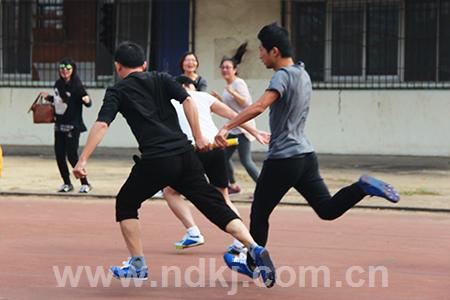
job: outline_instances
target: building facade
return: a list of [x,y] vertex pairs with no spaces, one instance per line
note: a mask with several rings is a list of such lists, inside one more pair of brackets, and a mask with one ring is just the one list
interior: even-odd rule
[[[242,42],[248,41],[249,46],[238,73],[248,84],[255,100],[264,90],[272,74],[272,70],[266,70],[259,60],[257,32],[265,24],[277,22],[290,29],[296,59],[303,61],[313,80],[314,90],[310,115],[306,130],[317,151],[324,153],[363,154],[430,155],[450,156],[450,40],[450,0],[316,0],[281,1],[277,0],[168,0],[164,1],[124,0],[1,0],[0,80],[0,144],[51,145],[53,136],[50,125],[33,125],[25,110],[40,90],[49,90],[57,77],[56,61],[65,56],[71,56],[78,62],[80,75],[94,99],[94,108],[85,112],[88,123],[94,122],[105,88],[116,80],[112,68],[112,50],[121,40],[133,40],[144,46],[151,68],[175,74],[179,74],[179,57],[187,50],[196,51],[200,61],[199,73],[208,80],[210,90],[222,91],[224,83],[217,68],[223,55],[231,55]],[[136,145],[123,120],[117,120],[103,146],[130,147]],[[268,118],[266,113],[257,119],[257,126],[267,130]],[[255,143],[254,149],[262,151],[266,148]]]

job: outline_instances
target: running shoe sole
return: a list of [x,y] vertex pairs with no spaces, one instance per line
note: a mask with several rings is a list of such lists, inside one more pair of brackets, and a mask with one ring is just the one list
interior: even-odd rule
[[181,249],[191,248],[203,245],[205,243],[203,242],[199,243],[197,243],[189,245],[175,245],[176,250],[177,249],[179,249],[183,250]]
[[134,276],[134,275],[130,277],[122,277],[114,272],[114,271],[111,266],[111,268],[109,268],[109,272],[113,275],[113,277],[120,280],[123,279],[128,279],[144,281],[148,280],[148,274],[144,277],[137,275],[139,276]]
[[368,175],[364,175],[360,177],[359,182],[358,182],[360,186],[368,195],[373,196],[378,196],[384,198],[393,203],[397,203],[400,199],[399,193],[395,189],[393,186],[380,180]]
[[267,288],[269,288],[273,287],[276,282],[276,269],[271,259],[268,251],[264,248],[260,251],[261,252],[255,253],[255,262],[257,266],[257,269],[260,273],[262,277],[263,281]]

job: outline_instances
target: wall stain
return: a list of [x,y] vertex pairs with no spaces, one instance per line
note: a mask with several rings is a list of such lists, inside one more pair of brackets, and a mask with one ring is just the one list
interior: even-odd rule
[[342,114],[341,113],[341,111],[342,97],[341,99],[342,90],[339,90],[338,95],[338,115]]

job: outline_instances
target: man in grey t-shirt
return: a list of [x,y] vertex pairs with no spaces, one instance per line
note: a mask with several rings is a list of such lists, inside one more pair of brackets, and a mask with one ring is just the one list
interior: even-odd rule
[[[259,48],[260,58],[266,67],[275,71],[268,87],[263,95],[254,103],[225,125],[216,136],[215,141],[222,147],[226,146],[225,139],[230,129],[256,117],[270,107],[270,127],[272,135],[267,158],[264,162],[262,170],[257,182],[251,210],[250,231],[258,244],[266,245],[268,237],[269,221],[269,216],[288,190],[293,187],[304,197],[321,219],[328,220],[336,219],[368,195],[382,197],[394,203],[399,201],[399,194],[392,186],[371,176],[364,175],[356,182],[341,189],[332,197],[319,172],[318,162],[312,146],[304,134],[305,123],[308,115],[312,89],[309,76],[302,64],[295,64],[291,56],[292,51],[287,30],[275,24],[270,24],[262,28],[258,35],[261,44]],[[254,263],[250,257],[245,258],[226,253],[224,258],[228,266],[241,273],[249,275],[253,269]]]
[[272,135],[268,156],[269,159],[276,159],[287,158],[313,152],[313,147],[304,134],[305,123],[309,112],[309,106],[312,92],[311,83],[308,73],[304,70],[304,65],[301,63],[279,68],[272,78],[267,89],[279,95],[279,99],[270,106],[270,127]]

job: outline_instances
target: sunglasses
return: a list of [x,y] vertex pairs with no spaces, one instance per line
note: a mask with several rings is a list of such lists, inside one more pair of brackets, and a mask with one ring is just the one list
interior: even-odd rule
[[70,64],[60,64],[59,67],[61,69],[65,69],[70,70],[74,67]]

